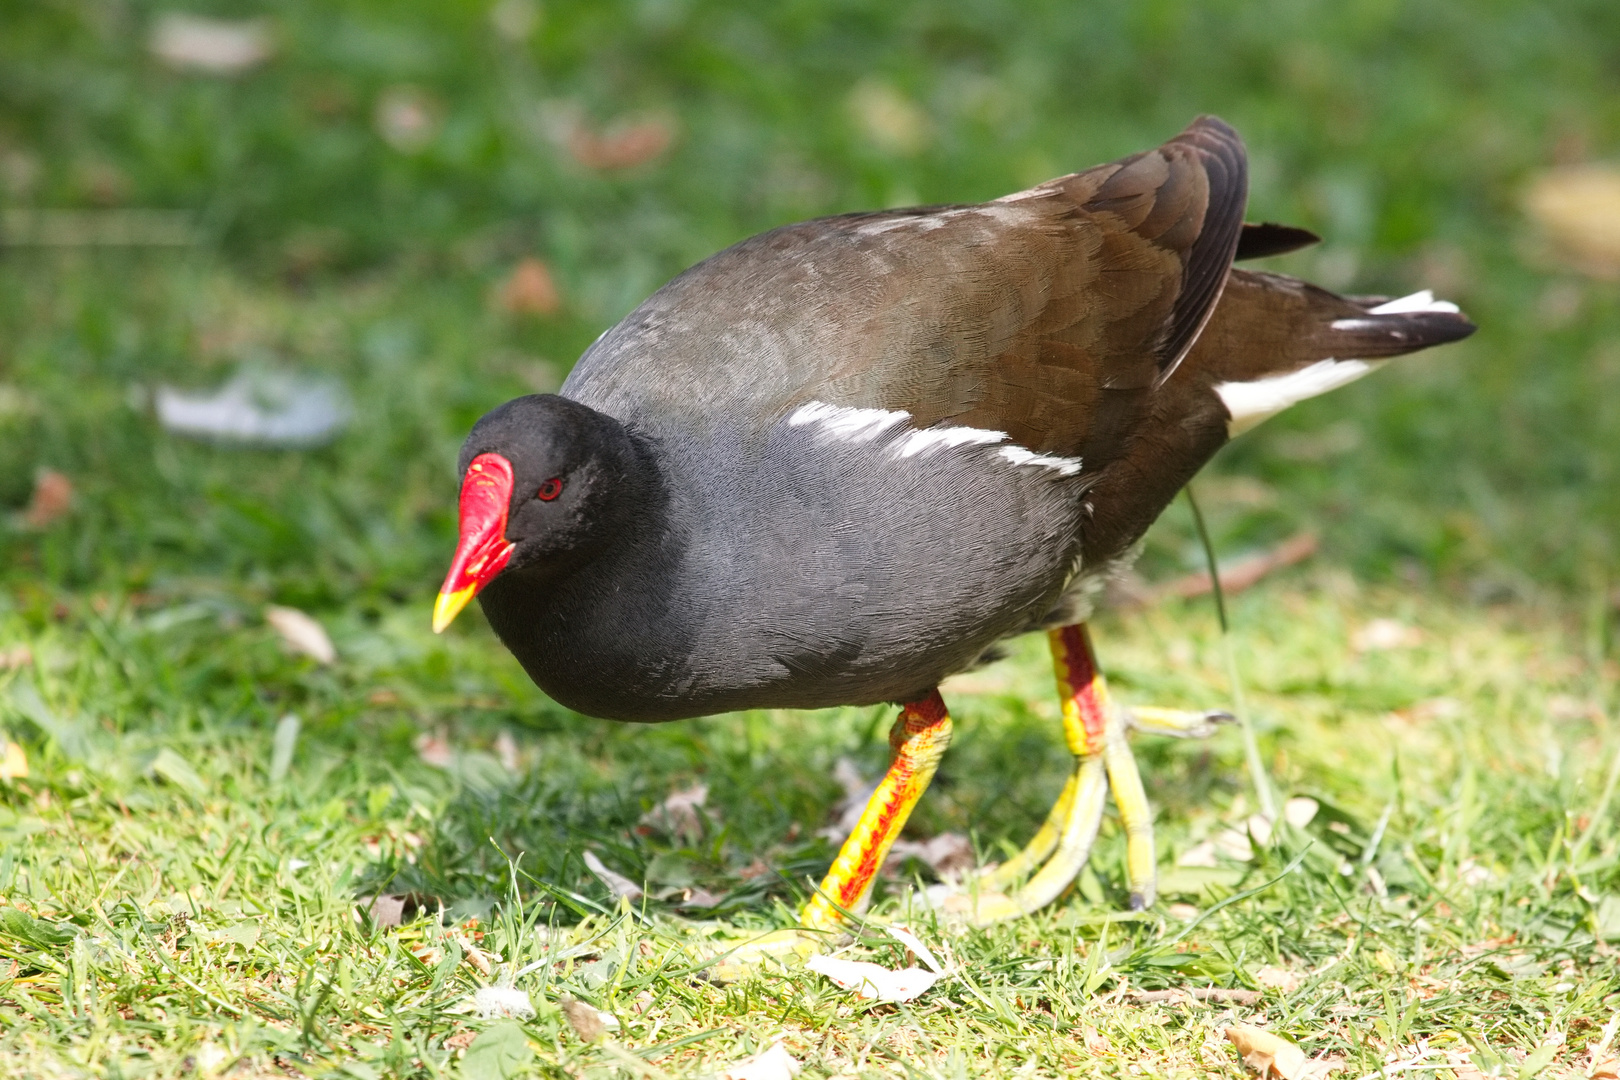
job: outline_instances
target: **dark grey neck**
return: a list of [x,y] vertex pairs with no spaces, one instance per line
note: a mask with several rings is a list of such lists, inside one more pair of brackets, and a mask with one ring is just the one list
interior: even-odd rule
[[601,685],[600,670],[635,672],[644,668],[644,657],[619,654],[643,638],[647,624],[666,614],[669,582],[680,560],[685,530],[672,526],[671,500],[651,442],[606,417],[614,431],[603,456],[601,501],[586,539],[566,550],[548,553],[505,571],[478,595],[491,627],[538,685],[566,705],[594,715],[613,716],[622,695],[636,695],[637,687]]

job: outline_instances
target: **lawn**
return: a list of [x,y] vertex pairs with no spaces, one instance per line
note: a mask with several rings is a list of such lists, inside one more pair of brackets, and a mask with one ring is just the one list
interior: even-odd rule
[[[1523,213],[1525,187],[1549,166],[1620,157],[1620,8],[1607,0],[878,4],[799,0],[756,10],[710,2],[208,4],[200,12],[257,22],[262,61],[223,75],[155,56],[166,10],[147,3],[0,0],[0,723],[29,769],[0,783],[0,1073],[19,1076],[710,1076],[778,1041],[810,1076],[1245,1075],[1224,1027],[1260,1024],[1354,1077],[1600,1076],[1620,1044],[1620,834],[1616,805],[1620,475],[1620,289],[1562,261]],[[784,221],[876,205],[977,200],[1156,143],[1208,110],[1244,132],[1254,164],[1250,217],[1309,225],[1329,241],[1276,267],[1358,293],[1437,288],[1482,325],[1477,336],[1293,411],[1230,447],[1197,484],[1221,556],[1234,559],[1312,529],[1319,553],[1231,600],[1231,645],[1270,782],[1297,810],[1261,843],[1241,736],[1136,743],[1160,827],[1164,897],[1151,913],[1125,912],[1122,835],[1112,818],[1076,891],[1038,916],[981,932],[941,922],[907,895],[933,874],[916,858],[896,867],[873,913],[909,925],[948,969],[932,990],[905,1005],[867,1002],[794,963],[725,986],[701,977],[703,964],[740,939],[784,924],[831,857],[840,758],[871,779],[884,767],[889,710],[740,714],[646,729],[581,718],[544,699],[471,610],[441,639],[428,632],[430,604],[454,543],[455,451],[473,419],[510,396],[553,387],[591,340],[673,272],[730,242]],[[909,834],[963,833],[984,859],[1002,858],[1037,826],[1066,768],[1049,670],[1036,642],[947,688],[959,735]],[[1118,607],[1096,623],[1100,659],[1127,701],[1202,708],[1230,705],[1234,690],[1213,604],[1206,597]],[[191,441],[156,420],[161,387],[207,393],[241,371],[325,377],[352,399],[352,421],[333,442],[301,450]],[[1202,565],[1189,512],[1179,502],[1152,533],[1140,569],[1162,583]],[[333,663],[292,652],[266,620],[267,604],[304,610],[330,633]],[[903,967],[907,952],[874,920],[849,955]],[[644,901],[620,903],[582,861],[587,851],[646,888]],[[709,799],[689,822],[645,817],[666,797],[703,783]],[[618,1026],[586,1043],[562,1011],[570,998],[612,1014]],[[497,1016],[489,989],[523,991],[534,1016]],[[399,926],[371,905],[375,896],[410,897]]]

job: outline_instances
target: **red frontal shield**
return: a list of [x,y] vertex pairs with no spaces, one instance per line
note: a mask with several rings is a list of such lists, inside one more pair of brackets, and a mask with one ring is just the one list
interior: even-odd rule
[[500,454],[486,453],[473,458],[464,477],[459,499],[459,541],[453,561],[435,605],[433,617],[434,633],[442,632],[466,604],[506,566],[514,547],[505,537],[508,513],[514,485],[514,474],[510,462]]

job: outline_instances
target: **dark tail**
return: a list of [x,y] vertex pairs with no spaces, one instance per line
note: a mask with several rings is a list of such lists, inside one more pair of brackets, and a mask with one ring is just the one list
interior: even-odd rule
[[1210,382],[1252,381],[1289,373],[1325,360],[1379,360],[1466,338],[1476,329],[1454,306],[1425,292],[1393,301],[1380,297],[1344,297],[1290,276],[1234,269],[1213,318],[1186,360]]
[[1430,292],[1425,291],[1399,300],[1359,297],[1349,302],[1366,305],[1360,315],[1339,317],[1329,323],[1325,342],[1346,356],[1366,359],[1387,358],[1462,339],[1471,335],[1477,328],[1453,304],[1435,300]]
[[1234,435],[1295,403],[1345,385],[1374,369],[1382,360],[1468,337],[1476,328],[1453,304],[1437,300],[1427,291],[1391,301],[1380,297],[1344,297],[1295,278],[1275,274],[1233,269],[1213,318],[1187,357],[1185,377],[1197,378],[1217,392],[1229,415],[1228,433]]

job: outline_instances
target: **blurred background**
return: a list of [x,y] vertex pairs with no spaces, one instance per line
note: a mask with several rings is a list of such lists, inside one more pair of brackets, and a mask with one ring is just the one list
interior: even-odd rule
[[[1250,218],[1304,225],[1327,238],[1318,248],[1269,264],[1347,292],[1402,294],[1427,286],[1462,305],[1482,329],[1466,343],[1398,362],[1376,377],[1296,409],[1228,448],[1201,482],[1222,556],[1241,557],[1315,530],[1322,561],[1372,581],[1468,605],[1536,603],[1579,625],[1591,660],[1611,652],[1620,563],[1620,7],[1611,0],[1113,0],[1087,3],[789,0],[751,6],[699,0],[284,0],[274,4],[0,0],[0,615],[39,639],[41,686],[115,725],[272,723],[289,706],[333,730],[369,716],[409,754],[410,734],[473,708],[527,723],[571,724],[532,690],[472,617],[444,644],[426,634],[429,607],[455,541],[455,451],[474,419],[512,395],[556,388],[587,343],[680,269],[758,230],[817,215],[914,203],[979,201],[1157,144],[1203,111],[1221,114],[1247,138],[1253,167]],[[265,603],[303,610],[327,626],[348,666],[293,665],[261,626]],[[1155,531],[1141,572],[1166,581],[1201,565],[1186,511],[1179,502]],[[53,624],[71,623],[85,659],[47,662]],[[751,756],[764,745],[746,724],[736,737]],[[797,806],[760,828],[821,814]],[[620,738],[591,723],[580,738]]]
[[[0,565],[16,597],[65,588],[141,592],[181,579],[214,578],[299,606],[428,602],[453,541],[454,451],[474,418],[512,395],[556,387],[583,346],[679,269],[753,232],[813,215],[922,202],[977,201],[1158,143],[1202,111],[1221,114],[1246,136],[1254,164],[1250,218],[1307,225],[1327,242],[1274,266],[1342,290],[1399,294],[1425,286],[1461,303],[1483,329],[1467,344],[1423,356],[1291,413],[1228,449],[1210,489],[1224,554],[1319,526],[1325,553],[1367,575],[1436,583],[1484,601],[1599,588],[1614,568],[1620,457],[1620,192],[1560,189],[1558,167],[1620,159],[1620,8],[1607,0],[1054,3],[862,3],[808,0],[754,6],[700,0],[200,3],[182,8],[116,0],[0,2],[0,481]],[[214,394],[245,376],[260,407],[313,410],[309,431],[238,447],[166,432],[157,406]],[[1148,575],[1177,571],[1196,558],[1179,509],[1157,534]],[[39,481],[48,470],[67,480],[59,519]]]

